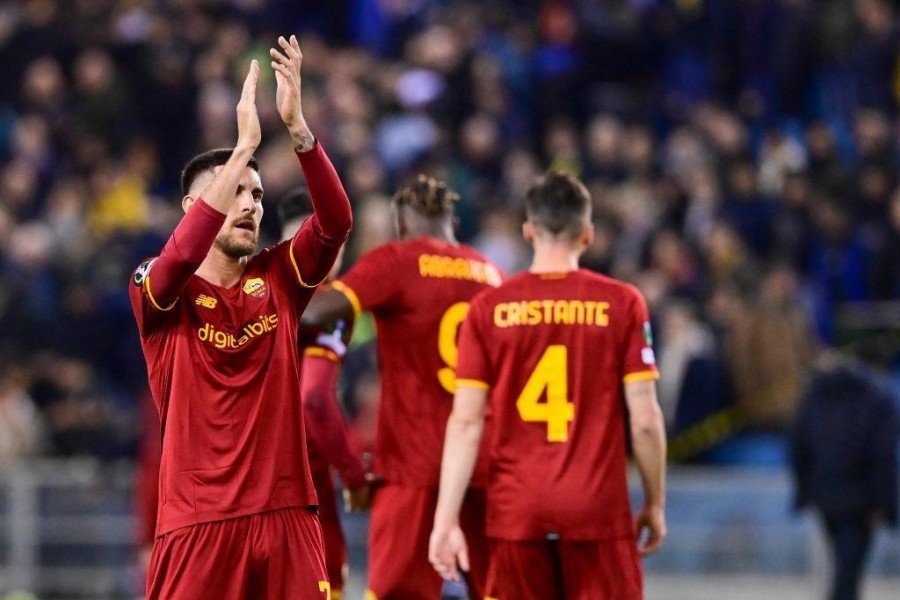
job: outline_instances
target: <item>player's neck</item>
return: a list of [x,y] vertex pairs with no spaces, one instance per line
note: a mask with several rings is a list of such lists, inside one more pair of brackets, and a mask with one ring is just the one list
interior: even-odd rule
[[210,283],[225,288],[229,288],[238,282],[243,274],[245,269],[247,258],[235,259],[226,255],[214,247],[210,251],[195,273],[198,276]]
[[573,271],[579,269],[578,262],[581,252],[567,243],[537,242],[534,247],[534,256],[529,271],[533,273],[557,273]]
[[433,223],[410,231],[406,239],[414,239],[418,237],[428,237],[445,243],[454,244],[458,244],[453,231],[452,225],[445,223]]

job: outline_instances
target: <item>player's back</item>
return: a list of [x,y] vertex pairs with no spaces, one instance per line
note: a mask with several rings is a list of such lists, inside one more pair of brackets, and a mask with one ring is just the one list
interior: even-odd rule
[[468,356],[459,373],[460,380],[468,378],[486,383],[491,389],[490,403],[494,421],[489,494],[488,535],[506,539],[544,539],[547,535],[586,540],[630,535],[632,524],[626,485],[626,451],[623,381],[656,377],[645,304],[635,288],[595,273],[581,270],[558,274],[519,274],[497,289],[482,293],[473,303],[466,329],[476,346],[465,345],[460,351],[484,357],[484,364],[470,366]]
[[382,381],[382,392],[376,441],[375,470],[389,481],[420,486],[436,486],[438,482],[443,434],[452,405],[457,357],[457,332],[467,313],[470,299],[483,289],[500,284],[501,273],[481,255],[469,246],[444,242],[428,237],[420,237],[409,241],[385,244],[362,258],[335,287],[352,297],[357,309],[371,311],[376,321],[379,368]]

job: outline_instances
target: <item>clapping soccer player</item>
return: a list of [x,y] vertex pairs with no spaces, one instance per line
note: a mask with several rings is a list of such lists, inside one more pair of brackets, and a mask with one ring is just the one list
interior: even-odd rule
[[[428,558],[441,575],[453,580],[471,561],[467,534],[460,526],[460,507],[476,460],[488,405],[493,416],[486,530],[491,544],[486,596],[498,600],[640,600],[643,596],[639,554],[657,551],[666,533],[664,513],[665,440],[663,423],[655,392],[656,369],[647,308],[641,294],[630,285],[577,268],[579,257],[592,240],[590,198],[585,186],[569,175],[550,172],[527,192],[524,237],[535,247],[531,269],[510,279],[498,288],[482,292],[473,301],[460,335],[456,394],[446,433],[439,495]],[[626,421],[630,425],[634,456],[643,481],[644,505],[633,521],[626,482]]]
[[256,254],[264,191],[253,154],[262,139],[255,98],[260,66],[252,60],[236,110],[238,135],[234,148],[206,152],[189,161],[182,174],[184,216],[157,258],[147,260],[134,272],[130,295],[147,364],[150,386],[162,423],[162,450],[158,520],[148,579],[147,596],[150,600],[325,600],[329,593],[319,523],[315,513],[316,497],[309,472],[301,404],[297,334],[301,312],[331,268],[351,227],[351,208],[337,174],[304,120],[301,103],[301,49],[293,35],[271,50],[278,113],[289,131],[316,210],[291,239]]

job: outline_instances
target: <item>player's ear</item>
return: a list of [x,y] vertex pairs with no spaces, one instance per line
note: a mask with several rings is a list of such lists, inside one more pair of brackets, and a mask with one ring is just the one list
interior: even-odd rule
[[593,243],[595,234],[594,227],[592,223],[585,223],[579,236],[579,245],[583,248],[587,248]]
[[530,244],[534,242],[536,235],[535,229],[533,225],[530,221],[526,220],[522,226],[522,233],[524,240]]
[[187,213],[190,208],[193,204],[195,200],[192,196],[187,195],[182,198],[182,207],[184,212]]

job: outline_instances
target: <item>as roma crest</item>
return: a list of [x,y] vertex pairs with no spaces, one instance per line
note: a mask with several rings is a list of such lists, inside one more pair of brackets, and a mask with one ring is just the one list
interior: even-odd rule
[[258,298],[263,298],[267,291],[264,280],[261,278],[250,278],[245,283],[242,290],[249,295]]

